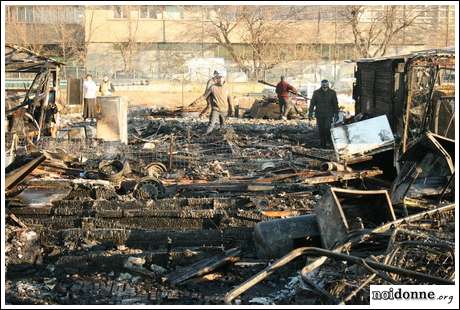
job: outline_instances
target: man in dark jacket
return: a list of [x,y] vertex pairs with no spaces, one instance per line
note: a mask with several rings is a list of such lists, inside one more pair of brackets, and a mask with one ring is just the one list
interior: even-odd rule
[[280,82],[277,84],[276,88],[276,92],[278,97],[280,109],[280,119],[282,119],[286,120],[288,115],[288,114],[292,108],[292,105],[289,99],[289,91],[295,92],[296,94],[297,90],[296,89],[285,81],[284,76],[280,76]]
[[329,84],[328,80],[322,80],[321,83],[321,88],[314,91],[310,104],[308,117],[311,119],[314,112],[317,121],[317,125],[319,132],[321,147],[326,147],[327,143],[332,143],[330,134],[331,124],[332,120],[338,118],[338,103],[337,96],[335,91],[329,88]]

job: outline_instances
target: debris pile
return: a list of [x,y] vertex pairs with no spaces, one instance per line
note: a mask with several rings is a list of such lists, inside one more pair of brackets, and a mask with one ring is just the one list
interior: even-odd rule
[[[21,153],[16,151],[6,171],[6,302],[12,304],[368,304],[370,284],[454,284],[455,269],[454,140],[430,130],[430,126],[406,136],[407,147],[402,151],[399,146],[397,136],[385,115],[368,117],[331,128],[333,149],[320,149],[317,132],[310,122],[302,119],[289,120],[229,118],[224,128],[205,136],[207,121],[192,116],[194,106],[185,109],[154,111],[150,109],[132,110],[128,117],[128,143],[103,141],[92,136],[41,137]],[[94,126],[66,120],[69,128],[80,127],[90,132]]]

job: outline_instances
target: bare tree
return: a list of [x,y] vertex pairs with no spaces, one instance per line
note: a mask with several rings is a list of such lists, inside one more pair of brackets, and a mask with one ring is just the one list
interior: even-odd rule
[[292,8],[283,14],[276,16],[281,10],[278,8],[269,7],[261,9],[260,7],[255,6],[251,7],[246,7],[241,13],[244,31],[242,36],[243,40],[250,48],[251,70],[255,78],[259,78],[263,70],[271,69],[271,68],[293,56],[292,44],[286,44],[285,38],[286,34],[286,29],[294,24],[292,18],[297,13]]
[[9,38],[8,41],[25,47],[39,54],[50,54],[53,56],[61,56],[64,63],[70,59],[78,58],[84,41],[84,24],[73,14],[75,7],[67,6],[31,6],[27,7],[28,13],[24,17],[24,10],[20,19],[18,11],[26,9],[22,7],[9,6],[7,11],[8,17],[7,25],[8,29],[7,33]]
[[297,12],[294,8],[265,7],[249,6],[221,6],[210,10],[209,18],[203,23],[194,29],[189,30],[185,35],[192,39],[204,32],[209,36],[215,40],[218,45],[226,50],[237,66],[251,78],[259,78],[264,70],[270,69],[281,62],[289,60],[293,57],[295,50],[295,45],[290,44],[286,44],[286,28],[290,27],[293,29],[296,22],[293,18]]
[[56,15],[56,19],[52,26],[53,30],[55,34],[55,39],[59,48],[59,53],[62,57],[63,62],[66,62],[70,59],[75,59],[79,60],[82,51],[84,47],[84,35],[85,37],[83,20],[78,22],[72,23],[65,19],[65,13],[67,8],[63,6],[57,6],[54,8],[46,8],[46,10],[51,10],[52,13]]
[[126,10],[127,18],[127,29],[128,31],[126,35],[121,38],[119,38],[119,42],[114,43],[114,48],[119,51],[123,60],[125,72],[132,72],[134,68],[133,67],[133,59],[136,54],[138,49],[137,42],[137,33],[139,25],[139,14],[134,19],[131,11],[132,7],[130,6],[123,6],[121,10]]
[[246,64],[244,55],[237,51],[231,37],[238,25],[242,23],[241,7],[237,6],[233,6],[231,7],[223,7],[211,12],[215,13],[210,18],[210,22],[207,31],[208,35],[212,37],[218,44],[227,50],[233,60],[243,72],[249,73],[250,69]]
[[85,63],[87,58],[89,46],[91,44],[92,38],[93,35],[96,29],[95,30],[94,21],[94,9],[91,8],[91,6],[89,6],[85,8],[84,23],[85,34],[83,48],[80,53],[79,57],[82,62]]
[[360,57],[366,58],[371,57],[382,56],[386,54],[388,48],[398,34],[405,29],[413,25],[416,20],[423,12],[412,9],[406,9],[401,6],[383,6],[383,8],[376,9],[368,6],[348,6],[343,13],[352,30],[356,50]]

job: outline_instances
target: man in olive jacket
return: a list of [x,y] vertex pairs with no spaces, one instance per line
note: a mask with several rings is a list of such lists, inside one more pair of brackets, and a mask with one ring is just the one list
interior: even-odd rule
[[225,122],[226,115],[231,117],[233,108],[232,98],[224,84],[224,80],[222,75],[218,73],[216,76],[216,81],[214,85],[211,85],[209,89],[205,93],[204,97],[208,103],[204,110],[200,113],[200,117],[204,115],[210,106],[211,108],[211,112],[208,127],[206,133],[207,136],[213,131],[216,125],[220,122],[220,127],[222,130]]
[[315,113],[316,120],[320,138],[321,147],[325,148],[327,145],[327,143],[332,143],[330,134],[331,124],[332,120],[338,118],[338,103],[337,96],[335,91],[329,88],[329,84],[328,80],[321,81],[321,88],[314,91],[310,104],[308,116],[310,120],[313,116],[313,113]]

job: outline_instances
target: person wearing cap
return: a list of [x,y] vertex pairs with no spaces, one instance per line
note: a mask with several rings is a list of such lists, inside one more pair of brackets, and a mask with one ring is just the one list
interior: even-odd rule
[[296,94],[297,90],[292,86],[286,82],[284,76],[280,76],[280,82],[277,84],[276,89],[277,96],[278,96],[280,112],[280,119],[287,120],[288,113],[289,113],[293,106],[292,105],[289,99],[289,91],[295,92]]
[[221,130],[224,125],[226,115],[230,116],[232,112],[232,99],[224,83],[224,77],[219,73],[215,76],[216,82],[205,93],[204,97],[208,104],[204,110],[200,114],[200,118],[211,106],[211,112],[208,127],[206,133],[207,135],[211,133],[219,121]]
[[[207,82],[205,90],[203,96],[204,97],[209,89],[215,84],[217,80],[217,76],[222,75],[216,70],[214,70],[213,75]],[[211,104],[209,100],[210,100],[209,96],[206,100],[207,106],[210,106]]]
[[216,82],[217,78],[220,74],[216,69],[213,73],[213,76],[208,80],[206,86],[205,93],[206,95],[206,93],[210,87],[214,85]]
[[330,131],[331,127],[331,123],[333,119],[337,119],[339,110],[337,96],[335,91],[329,88],[329,80],[321,80],[321,87],[313,92],[313,95],[310,104],[308,117],[311,121],[314,112],[316,118],[320,139],[321,147],[325,148],[328,143],[332,143]]
[[209,107],[210,105],[209,99],[210,98],[206,99],[205,96],[207,92],[210,88],[212,86],[216,83],[217,77],[218,75],[222,75],[216,70],[215,70],[212,77],[207,81],[206,87],[204,92],[203,95],[202,95],[193,101],[189,106],[190,107],[196,106],[199,103],[203,100],[206,100],[207,104]]
[[103,80],[101,84],[100,85],[99,90],[101,94],[101,96],[111,96],[115,89],[112,83],[109,79],[107,75],[103,77]]

